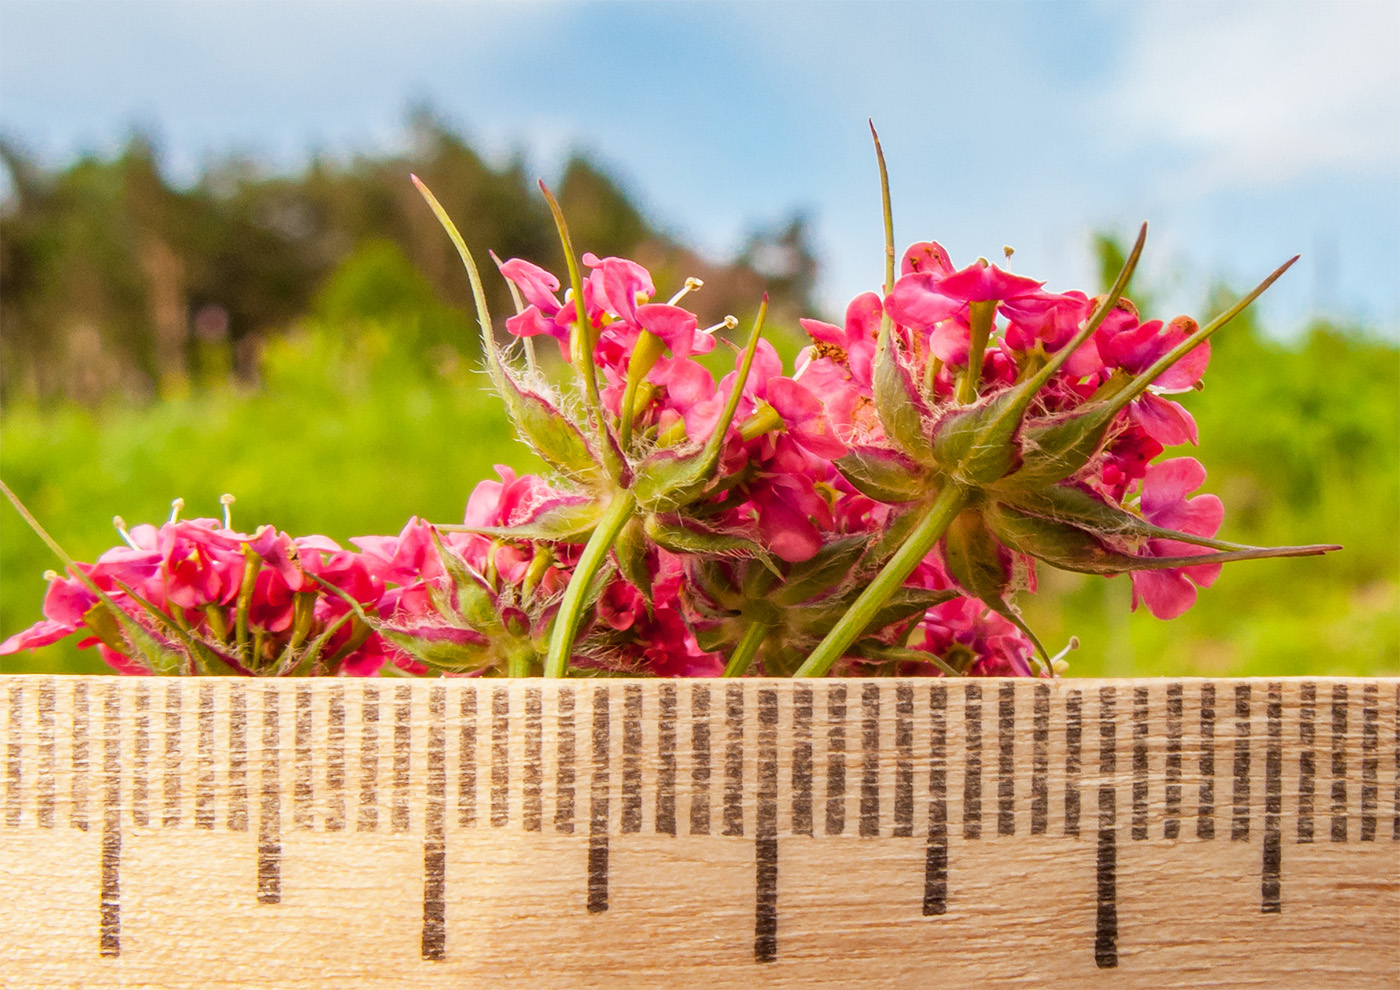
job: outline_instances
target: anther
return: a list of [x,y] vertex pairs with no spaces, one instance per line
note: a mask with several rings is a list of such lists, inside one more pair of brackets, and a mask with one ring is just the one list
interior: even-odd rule
[[700,278],[693,277],[687,277],[682,288],[669,300],[668,305],[675,305],[690,292],[697,290],[702,287],[704,283]]
[[140,549],[134,542],[129,532],[127,525],[124,520],[120,515],[114,515],[112,519],[112,524],[125,543],[133,549]]

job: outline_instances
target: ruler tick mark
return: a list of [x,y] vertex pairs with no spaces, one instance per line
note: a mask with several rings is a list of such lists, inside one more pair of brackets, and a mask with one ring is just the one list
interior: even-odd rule
[[216,823],[215,794],[215,764],[214,757],[215,735],[215,708],[212,682],[204,681],[199,684],[197,724],[197,766],[195,786],[195,828],[213,830]]
[[149,790],[148,776],[150,747],[150,684],[142,681],[137,687],[135,695],[135,707],[133,749],[131,762],[132,778],[131,812],[133,826],[144,827],[149,824],[149,812],[148,808]]
[[184,681],[177,679],[167,683],[165,694],[165,711],[163,773],[163,798],[164,804],[162,822],[164,828],[179,827],[181,820],[182,774],[182,706]]
[[247,748],[247,726],[246,693],[239,684],[229,684],[230,705],[229,710],[229,804],[226,823],[227,828],[232,831],[248,831]]
[[1081,808],[1079,782],[1082,766],[1081,750],[1082,744],[1082,692],[1072,688],[1066,695],[1066,747],[1064,817],[1064,835],[1078,838],[1080,831],[1080,814]]
[[575,723],[576,700],[573,687],[560,686],[557,696],[557,753],[555,829],[558,834],[573,834],[575,827],[575,792],[577,747]]
[[643,710],[642,691],[639,685],[631,684],[624,688],[624,712],[622,746],[623,765],[622,772],[622,786],[621,831],[625,834],[640,833],[642,826],[642,772],[641,765]]
[[1198,808],[1196,832],[1199,839],[1212,840],[1215,836],[1214,809],[1215,748],[1215,706],[1216,702],[1215,685],[1208,683],[1201,685],[1199,719],[1200,730],[1199,751],[1199,768],[1200,778],[1198,796]]
[[1010,836],[1015,834],[1015,790],[1014,786],[1015,768],[1015,705],[1016,685],[1009,680],[1000,684],[998,707],[998,835]]
[[330,689],[327,710],[327,763],[326,780],[328,792],[328,806],[324,828],[329,832],[344,831],[346,820],[345,786],[346,782],[345,705],[345,689],[338,684]]
[[930,686],[930,795],[928,837],[926,851],[924,899],[922,912],[924,916],[940,916],[946,913],[947,885],[946,728],[947,687],[941,683]]
[[1113,780],[1116,773],[1116,744],[1115,691],[1114,687],[1102,687],[1100,691],[1100,767],[1101,781],[1098,792],[1099,821],[1096,872],[1097,907],[1094,952],[1095,964],[1099,969],[1114,968],[1118,965],[1117,946],[1118,927],[1116,895],[1116,792]]
[[1132,789],[1132,840],[1137,841],[1147,840],[1148,836],[1147,822],[1149,789],[1148,736],[1149,692],[1146,687],[1134,688],[1133,700],[1132,729],[1133,748],[1132,763],[1133,780]]
[[1337,684],[1333,686],[1331,709],[1331,753],[1332,757],[1331,816],[1330,838],[1333,843],[1345,843],[1348,838],[1347,797],[1347,762],[1346,739],[1348,720],[1347,706],[1348,702],[1346,685]]
[[777,831],[778,757],[777,739],[778,707],[777,692],[772,688],[759,691],[758,704],[758,794],[756,822],[755,927],[754,955],[759,963],[775,961],[777,955],[778,913],[777,903],[778,857]]
[[1163,838],[1174,839],[1179,837],[1182,802],[1182,736],[1183,690],[1179,682],[1167,686],[1166,721],[1165,812],[1163,827]]
[[1312,843],[1314,838],[1315,777],[1316,770],[1315,749],[1316,684],[1304,683],[1300,687],[1299,724],[1299,772],[1297,806],[1297,843],[1302,844]]
[[847,692],[846,685],[830,685],[827,690],[828,728],[826,835],[841,835],[845,830],[846,766],[845,752],[846,746],[845,727]]
[[744,724],[744,688],[742,684],[730,684],[726,690],[726,737],[723,815],[723,836],[744,836]]
[[379,764],[379,733],[378,729],[380,713],[378,687],[371,684],[366,684],[362,686],[361,707],[360,774],[360,794],[356,832],[376,831],[378,827],[378,812],[377,799]]
[[458,789],[458,824],[462,827],[475,826],[477,815],[477,690],[474,685],[463,689],[460,704]]
[[979,684],[969,683],[964,685],[964,716],[965,760],[963,814],[963,833],[965,839],[977,839],[981,836],[982,760],[981,756],[982,744],[981,709],[982,688]]
[[1265,763],[1265,814],[1261,895],[1261,913],[1281,913],[1281,850],[1280,819],[1282,808],[1282,684],[1275,682],[1268,685],[1267,720],[1267,737]]
[[1247,841],[1250,833],[1251,815],[1250,741],[1251,731],[1251,687],[1247,684],[1240,684],[1235,686],[1235,729],[1233,775],[1233,813],[1231,833],[1231,841]]
[[880,686],[875,683],[866,683],[862,688],[862,772],[860,798],[859,833],[861,837],[878,837],[880,833],[879,762],[880,732]]
[[609,907],[609,803],[610,693],[606,684],[594,687],[592,719],[592,770],[590,792],[590,823],[587,874],[587,909],[589,913],[604,913]]
[[308,830],[314,828],[313,797],[312,723],[312,694],[310,685],[297,685],[295,695],[294,752],[294,822],[297,829]]
[[1363,686],[1361,788],[1361,809],[1360,840],[1366,842],[1374,841],[1377,823],[1378,788],[1377,783],[1378,759],[1378,685],[1371,683]]
[[894,803],[894,837],[913,837],[913,729],[914,687],[908,684],[897,684],[896,689],[896,708],[895,731],[896,769]]
[[494,827],[503,827],[509,823],[509,726],[510,704],[508,687],[494,687],[492,691],[491,764],[491,791],[490,824]]
[[445,903],[446,871],[445,841],[446,765],[446,739],[445,734],[446,688],[438,683],[430,688],[425,812],[423,920],[421,943],[421,957],[428,960],[440,961],[446,958]]
[[412,738],[411,731],[411,715],[412,687],[407,683],[401,683],[395,687],[395,708],[393,742],[393,771],[390,822],[391,831],[396,833],[408,831],[410,824],[409,790],[411,770]]
[[710,782],[711,745],[709,717],[710,713],[710,694],[708,686],[697,684],[692,686],[692,758],[691,783],[690,835],[710,835],[710,804],[709,800]]
[[69,819],[70,826],[85,832],[88,828],[87,805],[89,759],[89,712],[88,685],[86,681],[76,681],[73,687],[72,703],[73,707],[72,726],[71,761],[72,777],[71,781]]
[[659,690],[658,753],[656,804],[655,813],[655,832],[675,836],[677,832],[676,817],[677,715],[677,692],[675,684],[662,684]]
[[814,701],[812,688],[804,685],[794,687],[793,702],[792,824],[793,834],[811,836],[813,832],[813,777],[814,771],[812,733]]
[[263,688],[262,762],[261,768],[258,836],[257,899],[259,903],[270,904],[280,903],[280,862],[281,858],[280,797],[280,704],[279,689],[274,684]]
[[1049,684],[1037,683],[1034,690],[1032,747],[1031,812],[1031,835],[1043,835],[1047,832],[1048,809],[1048,763],[1050,696]]
[[18,827],[21,819],[22,749],[22,682],[14,681],[9,685],[8,698],[8,722],[9,732],[7,746],[6,801],[5,822],[8,827]]
[[1392,841],[1400,841],[1400,685],[1397,685],[1395,697],[1394,722],[1394,761],[1393,812]]
[[526,690],[525,709],[525,759],[522,774],[522,822],[525,831],[536,832],[542,831],[542,765],[543,731],[542,697],[541,689],[529,686]]
[[120,694],[118,682],[108,680],[106,685],[104,711],[103,754],[103,827],[101,843],[101,866],[99,896],[99,956],[113,958],[120,956],[120,899],[121,815]]
[[54,678],[46,678],[40,685],[36,711],[38,722],[39,735],[36,783],[36,821],[41,828],[49,829],[54,828],[56,787],[55,774],[55,720],[56,686]]

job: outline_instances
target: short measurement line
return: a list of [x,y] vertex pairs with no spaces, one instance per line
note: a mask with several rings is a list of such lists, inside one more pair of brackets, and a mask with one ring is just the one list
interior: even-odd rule
[[327,707],[327,740],[326,759],[327,809],[324,828],[329,832],[344,831],[346,824],[346,780],[345,689],[337,684],[330,689]]
[[313,727],[312,694],[310,685],[298,685],[295,693],[294,760],[293,822],[298,830],[309,830],[314,828],[313,798],[314,794],[313,781],[314,765],[312,753],[312,731]]
[[440,684],[432,686],[429,696],[426,796],[424,815],[424,882],[421,957],[428,960],[441,961],[446,957],[445,901],[446,881],[445,820],[446,810],[446,732],[445,728],[446,688]]
[[711,822],[710,805],[711,754],[710,709],[710,689],[707,685],[695,684],[691,690],[691,795],[689,831],[691,835],[709,835]]
[[99,956],[113,958],[120,956],[120,867],[122,842],[121,823],[121,704],[120,683],[110,679],[105,686],[103,749],[103,821],[99,899]]
[[1394,772],[1392,841],[1400,841],[1400,685],[1397,685],[1395,698],[1394,721]]
[[165,702],[163,767],[163,804],[162,827],[173,828],[180,826],[182,815],[182,709],[184,689],[184,682],[177,679],[166,683]]
[[846,746],[845,727],[847,692],[846,684],[828,686],[827,691],[828,734],[827,757],[827,795],[825,833],[829,835],[839,835],[844,832],[845,822],[846,777]]
[[1364,685],[1363,690],[1362,729],[1361,806],[1360,841],[1371,842],[1375,840],[1377,824],[1378,789],[1377,783],[1378,765],[1379,717],[1378,686],[1373,683]]
[[862,766],[858,834],[865,838],[878,837],[880,833],[879,761],[880,757],[880,684],[868,683],[862,687]]
[[86,832],[88,828],[87,805],[89,762],[89,706],[88,683],[84,680],[74,682],[72,700],[72,722],[70,760],[71,769],[69,826]]
[[964,726],[965,750],[963,817],[963,834],[965,839],[977,839],[981,836],[982,760],[982,731],[981,708],[982,689],[979,684],[967,683],[964,687]]
[[755,828],[756,842],[756,906],[754,952],[756,962],[773,962],[777,956],[778,916],[778,842],[777,838],[778,756],[778,701],[776,689],[760,690],[758,700],[758,797]]
[[893,836],[898,837],[913,837],[913,729],[914,689],[912,685],[898,683],[896,691],[895,744],[896,753]]
[[1015,834],[1015,710],[1016,685],[1009,680],[1000,684],[998,711],[998,835],[1010,836]]
[[1046,835],[1048,820],[1048,753],[1050,729],[1050,689],[1048,684],[1036,683],[1034,691],[1033,714],[1031,798],[1031,835]]
[[542,830],[543,806],[542,790],[543,772],[542,760],[543,740],[543,708],[541,688],[528,686],[525,693],[525,749],[522,773],[522,824],[526,832],[538,832]]
[[50,829],[54,828],[56,796],[55,720],[56,686],[54,678],[46,678],[40,685],[36,710],[39,734],[38,755],[36,774],[36,821],[41,828]]
[[491,705],[492,719],[491,728],[490,807],[490,824],[494,827],[503,827],[509,823],[509,729],[510,707],[509,688],[502,686],[492,688]]
[[1265,812],[1261,896],[1261,913],[1281,913],[1281,845],[1280,820],[1282,809],[1282,684],[1275,682],[1268,685],[1267,720],[1267,737],[1265,761]]
[[380,712],[378,687],[366,683],[362,686],[361,705],[360,774],[360,795],[356,828],[358,832],[376,831],[378,827],[379,720]]
[[1163,829],[1163,838],[1174,839],[1179,838],[1182,807],[1182,739],[1183,689],[1179,682],[1167,686],[1166,720],[1165,803]]
[[1132,793],[1132,819],[1131,834],[1134,842],[1148,839],[1148,827],[1147,823],[1149,786],[1148,742],[1149,690],[1145,687],[1134,688],[1132,734],[1133,744],[1132,767],[1133,776]]
[[1235,686],[1235,729],[1233,771],[1233,812],[1231,834],[1231,841],[1247,841],[1250,835],[1251,815],[1251,687],[1245,683]]
[[794,834],[813,836],[813,779],[814,773],[812,731],[814,704],[813,690],[804,684],[794,687],[793,700],[793,726],[792,789],[792,830]]
[[641,833],[643,818],[642,783],[643,702],[641,686],[628,684],[624,690],[624,705],[622,753],[621,833],[626,834]]
[[1214,806],[1215,796],[1214,780],[1215,776],[1215,709],[1216,699],[1215,686],[1209,683],[1201,684],[1199,708],[1199,774],[1198,807],[1196,831],[1197,838],[1208,840],[1215,838]]
[[263,690],[262,748],[258,834],[257,897],[259,903],[268,904],[281,903],[280,868],[281,857],[280,712],[279,689],[274,685],[266,685]]
[[1066,695],[1066,747],[1064,813],[1064,835],[1077,838],[1080,833],[1080,819],[1081,805],[1079,783],[1082,767],[1082,692],[1072,688]]
[[658,834],[676,836],[677,712],[677,690],[675,684],[663,684],[659,689],[658,754],[655,829]]
[[1100,769],[1101,781],[1098,793],[1099,822],[1097,854],[1097,904],[1094,952],[1095,964],[1099,969],[1116,968],[1118,961],[1117,947],[1118,925],[1116,898],[1116,791],[1113,781],[1116,771],[1115,688],[1103,686],[1100,690]]
[[213,830],[216,824],[215,787],[215,702],[212,682],[205,681],[199,683],[196,752],[195,809],[195,828]]
[[8,725],[5,822],[8,827],[16,828],[20,825],[22,804],[21,794],[23,755],[22,741],[23,721],[23,681],[14,681],[9,685],[8,698]]
[[248,831],[247,736],[247,694],[239,684],[229,684],[228,774],[229,804],[225,826],[231,831]]
[[608,686],[596,686],[593,693],[592,728],[592,769],[590,793],[590,823],[587,871],[587,909],[591,914],[607,911],[609,904],[609,791],[610,705]]
[[1316,684],[1305,683],[1300,686],[1299,721],[1299,741],[1300,745],[1297,805],[1297,844],[1309,844],[1314,841],[1315,825],[1314,821],[1316,760],[1315,748],[1316,728]]
[[573,834],[575,827],[575,794],[577,749],[576,726],[576,702],[574,688],[561,686],[557,694],[556,733],[556,801],[554,823],[556,832],[562,834]]
[[726,707],[725,711],[726,733],[723,815],[723,835],[739,837],[744,835],[744,691],[743,684],[729,684],[726,690]]
[[458,825],[465,828],[475,826],[477,818],[477,705],[478,693],[476,687],[468,687],[463,690],[460,702],[460,718],[458,738]]
[[146,827],[149,823],[149,782],[148,778],[150,751],[150,683],[142,681],[138,685],[135,693],[133,742],[131,764],[132,787],[131,794],[131,812],[132,822],[135,827]]
[[946,724],[947,690],[945,685],[937,683],[930,686],[930,740],[929,817],[926,853],[924,899],[922,912],[924,916],[940,916],[946,913],[947,893],[947,839]]
[[395,705],[393,739],[393,770],[390,821],[391,832],[400,833],[408,831],[410,827],[410,805],[409,800],[412,748],[412,686],[406,682],[395,686]]
[[1346,684],[1335,684],[1332,691],[1331,714],[1331,753],[1332,757],[1331,816],[1330,838],[1333,843],[1345,843],[1348,837],[1347,796],[1347,761],[1346,738],[1348,723],[1348,694]]

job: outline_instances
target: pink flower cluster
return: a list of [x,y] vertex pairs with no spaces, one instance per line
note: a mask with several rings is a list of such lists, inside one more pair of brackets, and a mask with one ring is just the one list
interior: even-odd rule
[[[1145,322],[1117,289],[1102,298],[1059,292],[981,261],[956,270],[936,242],[911,246],[886,294],[863,293],[848,305],[843,326],[803,319],[811,341],[789,375],[758,323],[719,381],[695,358],[717,347],[715,332],[678,303],[698,282],[658,304],[651,275],[634,261],[588,255],[561,298],[558,277],[520,258],[497,263],[521,302],[505,327],[518,338],[552,337],[582,387],[571,397],[533,367],[516,367],[487,335],[491,373],[522,436],[552,468],[550,476],[518,475],[505,466],[470,493],[462,523],[436,526],[413,517],[398,535],[355,538],[351,551],[322,536],[295,538],[266,526],[247,534],[208,518],[121,530],[126,544],[50,580],[42,621],[0,644],[0,654],[43,646],[80,631],[119,672],[372,675],[389,664],[406,673],[539,675],[595,671],[664,676],[827,673],[1046,676],[1057,668],[1021,620],[1012,598],[1034,589],[1036,562],[1094,574],[1131,573],[1134,597],[1162,619],[1182,614],[1217,576],[1222,560],[1319,551],[1326,548],[1247,548],[1214,540],[1224,512],[1217,497],[1195,494],[1206,474],[1192,457],[1153,462],[1167,447],[1198,441],[1194,420],[1170,395],[1198,387],[1209,359],[1209,333],[1187,318]],[[478,272],[444,213],[424,191],[461,250],[480,301]]]

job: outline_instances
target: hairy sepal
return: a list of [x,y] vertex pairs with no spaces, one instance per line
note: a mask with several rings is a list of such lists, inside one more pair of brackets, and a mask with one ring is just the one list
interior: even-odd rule
[[495,659],[486,638],[471,630],[445,626],[440,627],[426,626],[411,631],[381,625],[378,630],[385,639],[432,668],[456,672],[471,672],[489,666]]
[[508,415],[522,437],[549,465],[567,476],[584,483],[597,483],[603,475],[596,453],[579,428],[567,420],[558,408],[542,396],[521,386],[507,368],[501,366],[493,377],[506,406]]
[[705,449],[680,450],[664,449],[655,452],[645,459],[635,470],[631,491],[641,509],[651,512],[671,512],[682,508],[701,497],[712,481],[714,473],[714,463]]
[[969,407],[953,411],[944,416],[936,425],[933,447],[935,459],[942,469],[968,486],[986,486],[1016,470],[1021,462],[1021,445],[1019,435],[1030,396],[1022,385],[986,398]]
[[544,503],[528,521],[507,527],[474,527],[460,526],[442,527],[451,530],[511,540],[538,540],[568,543],[584,543],[597,525],[605,508],[599,501],[583,496],[563,496]]
[[838,471],[863,495],[884,503],[897,504],[915,501],[927,495],[932,483],[930,470],[896,450],[866,446],[852,446],[848,454],[833,462]]
[[656,545],[674,553],[726,558],[752,558],[758,560],[775,573],[781,576],[768,551],[757,542],[741,536],[707,529],[683,522],[650,515],[645,520],[645,533]]
[[897,338],[887,321],[882,327],[872,366],[873,399],[878,416],[887,435],[909,455],[921,463],[932,464],[933,452],[926,430],[925,420],[929,412],[909,370],[899,358]]
[[638,590],[649,607],[653,601],[653,592],[650,562],[650,548],[641,518],[633,517],[621,531],[613,548],[620,574]]

